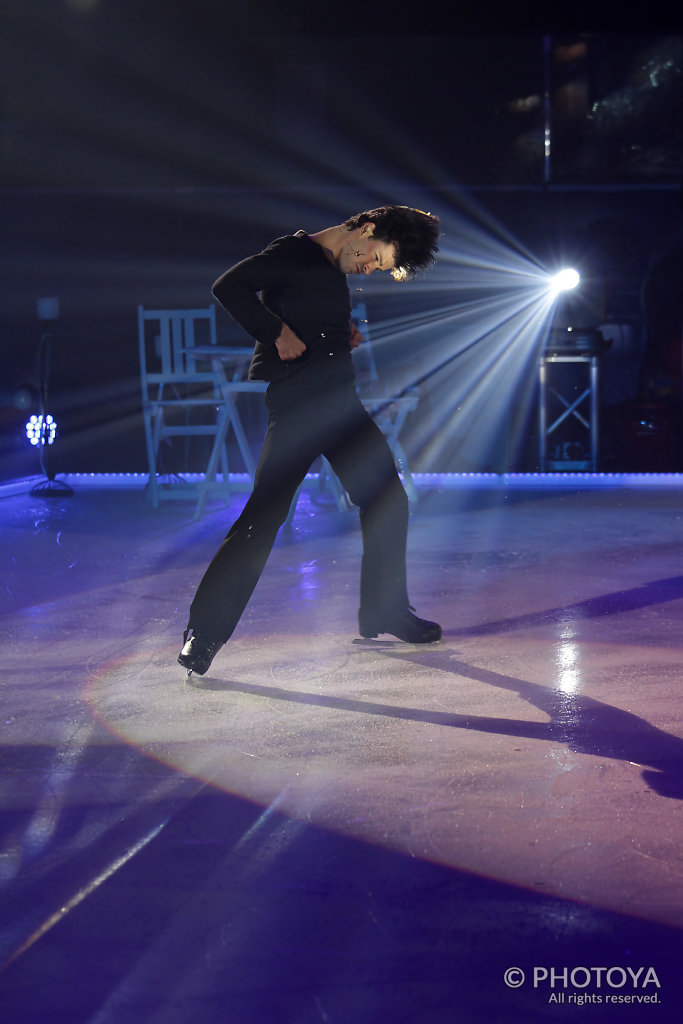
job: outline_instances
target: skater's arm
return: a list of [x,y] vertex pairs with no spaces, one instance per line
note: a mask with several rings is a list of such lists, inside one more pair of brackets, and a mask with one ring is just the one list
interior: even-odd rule
[[263,304],[260,297],[261,291],[278,285],[278,279],[282,274],[282,268],[279,262],[263,253],[240,262],[220,276],[212,287],[213,294],[220,303],[251,337],[265,345],[273,345],[281,334],[283,327],[283,321]]

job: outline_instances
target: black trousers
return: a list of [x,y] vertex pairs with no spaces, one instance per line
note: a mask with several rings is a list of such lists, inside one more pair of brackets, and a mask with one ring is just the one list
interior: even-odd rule
[[279,529],[286,518],[294,495],[316,457],[325,455],[354,504],[359,507],[363,544],[361,571],[360,602],[362,613],[373,616],[408,605],[406,577],[406,544],[408,520],[408,502],[385,437],[362,406],[352,380],[334,379],[306,386],[290,381],[270,385],[265,395],[269,415],[267,431],[256,469],[253,492],[207,569],[191,605],[188,628],[225,642],[232,634],[264,568]]

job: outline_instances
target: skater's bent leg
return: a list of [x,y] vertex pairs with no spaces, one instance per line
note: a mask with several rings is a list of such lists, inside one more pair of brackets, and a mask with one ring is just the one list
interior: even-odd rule
[[[275,514],[275,503],[269,500],[261,501],[255,491],[250,498],[243,512],[233,525],[208,567],[191,604],[188,628],[205,633],[224,642],[231,636],[251,596],[266,563],[279,528],[287,513],[290,504],[283,497],[284,513],[281,518]],[[290,501],[299,485],[295,484],[291,493]]]
[[271,413],[265,440],[256,468],[254,490],[238,519],[234,523],[206,571],[191,605],[188,629],[209,635],[224,642],[231,636],[250,598],[264,568],[279,529],[286,518],[294,496],[316,454],[310,443],[302,445],[296,431],[283,418],[275,419]]

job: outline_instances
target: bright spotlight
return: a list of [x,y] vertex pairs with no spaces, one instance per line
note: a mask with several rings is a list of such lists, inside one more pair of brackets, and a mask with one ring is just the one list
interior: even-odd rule
[[550,289],[553,294],[557,294],[563,291],[572,290],[579,284],[580,278],[579,274],[574,268],[565,268],[553,276],[550,280]]
[[48,414],[45,418],[41,415],[32,415],[27,423],[25,428],[27,437],[31,445],[35,446],[47,444],[51,446],[54,442],[57,430],[57,426],[52,416]]

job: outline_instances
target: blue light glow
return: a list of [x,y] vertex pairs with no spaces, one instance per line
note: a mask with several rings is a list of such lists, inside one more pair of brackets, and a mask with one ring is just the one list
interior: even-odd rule
[[[683,473],[633,473],[587,472],[520,472],[516,473],[478,472],[417,472],[412,474],[413,480],[418,488],[465,487],[475,489],[499,488],[503,489],[512,488],[566,487],[579,488],[658,487],[683,488]],[[143,490],[149,476],[145,473],[90,473],[65,473],[65,479],[72,485],[78,487],[109,488],[138,488]],[[35,482],[35,477],[0,484],[0,497],[28,490]],[[229,478],[231,484],[248,490],[252,484],[247,474],[230,473]],[[185,481],[201,482],[205,474],[184,474]],[[318,484],[317,474],[309,473],[306,478],[306,484]]]
[[56,422],[50,414],[44,417],[40,415],[33,414],[25,425],[27,438],[32,445],[35,446],[47,444],[52,445],[55,441],[57,430]]

